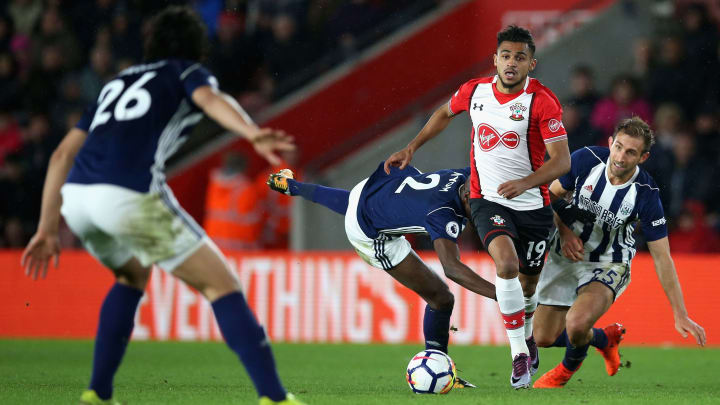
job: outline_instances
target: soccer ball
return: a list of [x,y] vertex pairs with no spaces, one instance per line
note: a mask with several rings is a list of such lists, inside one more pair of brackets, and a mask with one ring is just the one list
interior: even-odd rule
[[453,360],[446,354],[440,351],[431,349],[422,351],[412,357],[407,367],[406,378],[411,389],[418,394],[447,394],[453,387],[456,376],[456,369]]

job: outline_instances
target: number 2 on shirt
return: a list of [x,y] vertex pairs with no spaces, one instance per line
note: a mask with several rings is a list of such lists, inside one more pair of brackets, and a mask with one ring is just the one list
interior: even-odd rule
[[428,183],[423,183],[418,181],[411,177],[407,177],[400,185],[395,191],[395,193],[401,193],[406,185],[413,189],[418,190],[425,190],[430,189],[435,187],[439,184],[440,180],[440,175],[435,173],[424,176],[431,181]]

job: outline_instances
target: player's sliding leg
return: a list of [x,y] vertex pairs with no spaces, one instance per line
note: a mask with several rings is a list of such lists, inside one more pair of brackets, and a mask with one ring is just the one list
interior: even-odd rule
[[515,248],[511,238],[505,234],[496,237],[489,243],[488,250],[496,265],[497,274],[495,283],[497,299],[510,344],[513,371],[510,378],[511,386],[517,389],[529,387],[531,381],[529,352],[525,338],[524,322],[525,318],[525,301],[522,287],[518,277],[519,273],[519,262]]
[[148,279],[150,274],[150,269],[143,266],[134,258],[127,263],[114,271],[118,279],[106,296],[101,308],[95,343],[91,379],[88,390],[81,395],[81,403],[94,404],[108,403],[112,405],[113,382],[114,376],[122,360],[134,326],[134,317]]
[[[445,282],[420,259],[413,250],[398,264],[386,272],[403,285],[416,293],[427,303],[423,321],[423,329],[426,349],[433,349],[448,353],[448,348],[450,320],[454,305],[454,297]],[[476,386],[459,377],[456,377],[455,388],[473,388]]]
[[284,169],[279,172],[270,175],[267,184],[273,190],[292,196],[300,196],[309,201],[320,204],[344,216],[347,209],[350,192],[343,189],[332,188],[310,183],[304,183],[294,180],[294,174],[288,169]]
[[218,325],[227,344],[239,357],[246,369],[263,403],[301,404],[300,402],[288,396],[279,379],[270,345],[263,329],[251,311],[240,289],[239,282],[217,248],[209,242],[202,246],[177,268],[172,273],[202,293],[211,303]]
[[[565,333],[559,336],[554,345],[562,344],[561,339],[565,338],[566,348],[565,355],[561,363],[538,379],[534,384],[534,388],[561,388],[570,380],[572,376],[580,367],[587,354],[590,345],[597,347],[608,348],[608,337],[604,330],[592,327],[597,320],[608,310],[614,299],[613,292],[606,286],[598,282],[592,282],[578,290],[578,297],[567,313],[565,321]],[[618,368],[619,366],[619,354],[618,356]]]

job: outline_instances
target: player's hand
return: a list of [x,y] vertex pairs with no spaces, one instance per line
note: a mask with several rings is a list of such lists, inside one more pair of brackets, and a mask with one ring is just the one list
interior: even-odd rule
[[704,328],[702,327],[687,316],[675,319],[675,327],[678,332],[686,339],[689,333],[694,337],[698,345],[705,346],[706,342],[706,336]]
[[287,151],[291,151],[295,149],[294,139],[283,131],[269,128],[261,128],[255,133],[249,139],[257,153],[268,161],[272,165],[280,165],[282,161],[279,156],[276,155],[276,152]]
[[581,239],[572,231],[568,230],[567,232],[562,232],[560,236],[561,248],[562,255],[574,262],[582,261],[584,258],[584,246]]
[[524,192],[529,188],[526,183],[525,179],[517,179],[508,181],[500,185],[497,190],[498,194],[504,198],[511,199],[520,195]]
[[385,161],[384,166],[384,170],[386,174],[390,174],[390,166],[396,166],[401,170],[405,168],[411,161],[413,156],[413,151],[408,147],[394,153]]
[[21,260],[21,265],[25,270],[25,275],[37,280],[39,276],[44,279],[47,273],[49,261],[54,257],[54,267],[58,267],[60,251],[60,244],[58,235],[38,231],[31,239],[23,253]]

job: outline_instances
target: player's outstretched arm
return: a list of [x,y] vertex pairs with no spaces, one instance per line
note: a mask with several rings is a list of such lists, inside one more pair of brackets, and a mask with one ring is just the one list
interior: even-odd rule
[[260,128],[253,122],[251,118],[233,98],[225,93],[210,86],[200,86],[192,92],[192,100],[198,106],[211,118],[227,130],[242,136],[252,143],[256,151],[273,165],[278,165],[282,162],[275,152],[292,150],[295,148],[292,138],[282,131],[268,128]]
[[436,110],[422,129],[418,134],[406,147],[399,151],[394,153],[385,161],[384,168],[385,172],[389,175],[391,166],[395,166],[402,170],[411,162],[414,152],[418,149],[425,143],[436,136],[446,128],[454,116],[450,111],[446,104]]
[[550,158],[537,170],[523,178],[509,181],[499,185],[497,190],[498,194],[507,199],[511,199],[520,195],[527,190],[542,185],[548,184],[569,171],[571,167],[571,160],[567,140],[558,141],[546,144],[547,151]]
[[444,270],[445,275],[451,280],[465,288],[478,294],[497,301],[494,285],[481,277],[466,265],[460,261],[460,253],[457,244],[448,239],[438,238],[433,241],[434,248],[437,253]]
[[706,342],[706,336],[704,328],[689,318],[685,305],[683,295],[674,264],[670,254],[670,250],[668,238],[664,237],[647,243],[650,253],[653,258],[656,272],[660,282],[671,305],[673,311],[675,322],[675,328],[683,337],[687,337],[689,333],[694,337],[698,345],[704,346]]
[[62,203],[60,190],[73,164],[75,157],[85,141],[88,133],[80,129],[72,128],[51,156],[43,189],[40,218],[37,231],[28,244],[22,255],[21,264],[25,269],[25,274],[35,279],[46,276],[49,261],[54,257],[54,265],[57,269],[59,259],[60,247],[58,232],[60,217],[60,208]]

